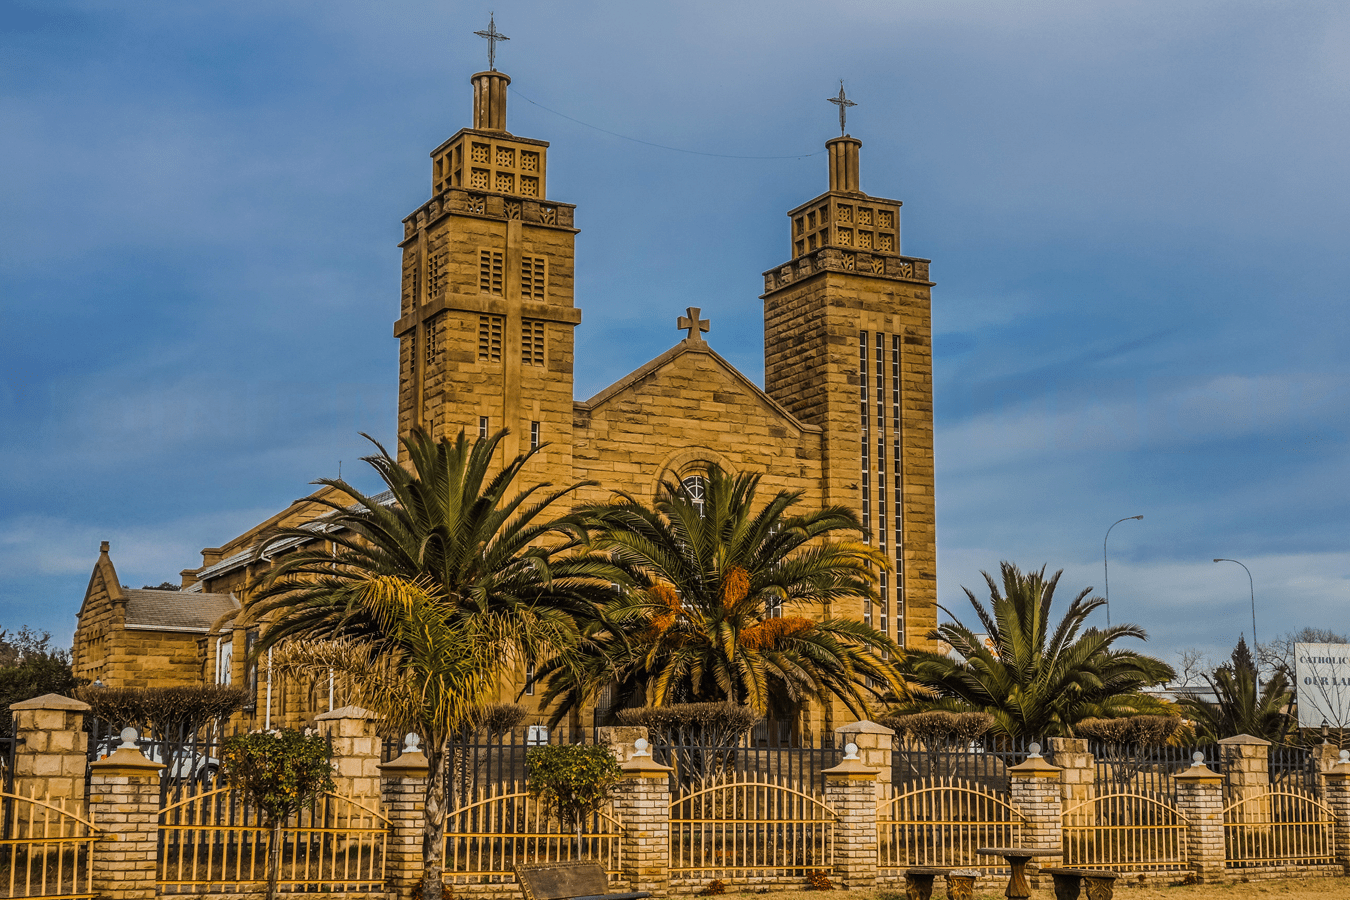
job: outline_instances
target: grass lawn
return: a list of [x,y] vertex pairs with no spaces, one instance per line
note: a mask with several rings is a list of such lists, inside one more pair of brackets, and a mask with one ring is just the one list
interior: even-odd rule
[[[1253,882],[1245,884],[1176,886],[1118,886],[1114,895],[1119,900],[1252,900],[1275,898],[1285,900],[1350,900],[1350,878],[1311,878]],[[831,896],[849,900],[904,900],[904,888],[867,892],[853,892],[834,894],[811,891],[739,891],[730,886],[721,900],[762,900],[764,894],[771,894],[771,900],[823,900]],[[977,885],[974,900],[1004,900],[1006,881],[984,876]],[[1050,900],[1054,896],[1049,877],[1041,879],[1041,887],[1032,891],[1034,900]],[[945,898],[945,887],[939,878],[933,894],[934,900]]]

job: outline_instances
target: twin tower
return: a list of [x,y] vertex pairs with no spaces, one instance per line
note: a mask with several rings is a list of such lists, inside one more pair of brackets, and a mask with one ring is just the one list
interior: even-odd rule
[[[880,602],[831,612],[864,618],[906,646],[927,646],[936,621],[934,483],[929,262],[901,255],[900,201],[871,197],[859,190],[859,141],[846,135],[829,141],[829,190],[790,212],[791,259],[765,273],[765,384],[762,390],[714,352],[704,339],[692,297],[687,336],[665,353],[586,402],[573,400],[574,331],[582,316],[574,301],[575,206],[548,198],[548,142],[514,136],[505,129],[509,76],[492,70],[473,75],[473,128],[464,128],[432,152],[432,198],[404,220],[401,308],[394,332],[399,341],[399,433],[421,426],[439,436],[467,430],[471,437],[508,429],[507,456],[542,445],[525,478],[563,484],[592,479],[601,486],[581,492],[581,500],[600,500],[619,489],[650,500],[662,479],[679,479],[696,491],[708,467],[763,473],[762,490],[792,489],[803,492],[803,506],[844,505],[856,511],[874,544],[895,562],[884,575]],[[652,310],[663,327],[679,310]]]

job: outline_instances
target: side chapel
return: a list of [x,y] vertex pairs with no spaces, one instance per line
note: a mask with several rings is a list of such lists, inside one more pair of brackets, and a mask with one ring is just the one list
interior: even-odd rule
[[[524,474],[526,481],[598,481],[578,499],[598,502],[617,489],[651,500],[662,477],[677,477],[696,492],[708,466],[763,473],[763,491],[801,490],[805,507],[840,503],[856,510],[874,545],[894,558],[894,572],[882,575],[880,601],[848,611],[891,635],[903,646],[925,646],[937,620],[929,261],[901,254],[900,201],[866,195],[860,188],[860,141],[846,134],[828,141],[828,190],[788,212],[788,260],[764,272],[765,383],[762,389],[715,352],[704,337],[711,325],[693,305],[677,323],[687,334],[669,350],[588,400],[574,400],[574,333],[583,316],[574,299],[575,206],[549,197],[547,141],[513,135],[505,127],[509,77],[493,69],[472,75],[473,122],[432,151],[431,198],[403,220],[401,306],[392,330],[398,342],[398,433],[420,425],[439,435],[491,433],[505,426],[507,456],[547,443]],[[333,691],[271,684],[244,660],[259,628],[243,609],[248,583],[269,565],[255,553],[258,536],[275,524],[313,522],[323,509],[307,497],[220,547],[203,549],[201,567],[183,570],[181,591],[123,591],[105,543],[78,618],[73,651],[75,674],[108,685],[247,682],[251,696],[242,725],[297,724],[331,708]],[[518,672],[514,689],[531,713],[539,714],[526,672]]]

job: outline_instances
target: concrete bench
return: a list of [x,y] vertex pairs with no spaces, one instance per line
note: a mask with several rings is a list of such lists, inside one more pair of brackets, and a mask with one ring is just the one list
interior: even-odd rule
[[576,860],[559,862],[517,864],[514,869],[524,900],[641,900],[652,895],[647,892],[609,893],[608,877],[600,864],[592,860]]
[[905,879],[907,900],[931,900],[935,879],[940,876],[945,877],[948,900],[972,900],[974,885],[979,874],[977,870],[928,867],[913,867],[906,870]]
[[1078,900],[1084,881],[1087,887],[1087,900],[1112,900],[1114,891],[1114,882],[1118,876],[1112,873],[1102,871],[1067,868],[1047,868],[1042,871],[1052,876],[1056,900]]

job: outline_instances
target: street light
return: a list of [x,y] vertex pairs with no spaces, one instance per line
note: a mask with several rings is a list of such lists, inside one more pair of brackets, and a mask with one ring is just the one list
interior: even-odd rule
[[1104,573],[1107,625],[1110,626],[1109,589],[1109,569],[1107,559],[1107,540],[1112,529],[1117,525],[1125,521],[1136,520],[1141,520],[1145,517],[1142,515],[1137,515],[1119,520],[1109,527],[1104,538],[1103,547]]
[[1233,562],[1241,566],[1247,572],[1249,580],[1249,587],[1251,591],[1251,605],[1253,632],[1253,648],[1257,648],[1256,621],[1254,595],[1254,586],[1250,571],[1244,564],[1237,560],[1225,558],[1216,558],[1212,561],[1216,563],[1224,561]]

